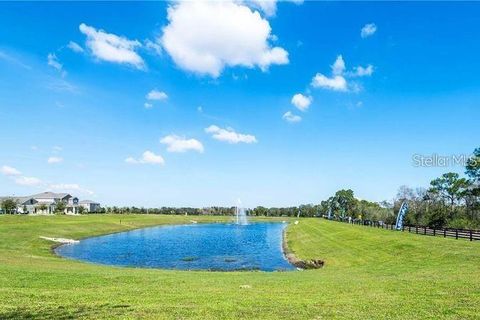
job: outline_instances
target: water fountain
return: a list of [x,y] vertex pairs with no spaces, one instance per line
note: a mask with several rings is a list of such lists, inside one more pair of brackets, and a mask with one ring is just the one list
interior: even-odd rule
[[248,221],[245,209],[241,207],[241,202],[239,199],[236,208],[235,206],[236,224],[239,225],[248,225]]

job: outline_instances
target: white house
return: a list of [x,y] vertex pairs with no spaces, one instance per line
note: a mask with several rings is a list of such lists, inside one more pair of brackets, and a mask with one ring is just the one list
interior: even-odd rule
[[99,211],[100,207],[100,203],[95,202],[90,200],[83,200],[79,202],[79,206],[85,208],[86,212],[95,212]]
[[16,202],[17,206],[16,212],[26,214],[51,214],[55,212],[59,203],[63,203],[65,205],[64,214],[76,214],[80,212],[79,208],[83,207],[85,212],[96,212],[100,208],[100,204],[92,201],[83,201],[84,203],[80,203],[78,198],[66,193],[43,192],[41,193],[23,197],[0,197],[0,202],[10,199]]

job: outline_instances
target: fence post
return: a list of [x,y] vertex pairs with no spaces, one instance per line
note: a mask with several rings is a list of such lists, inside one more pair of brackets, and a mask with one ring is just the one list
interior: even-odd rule
[[424,235],[426,235],[426,229],[427,229],[425,225],[424,230]]
[[416,234],[418,234],[418,226],[417,225],[415,226],[416,230]]
[[470,241],[473,241],[473,234],[471,229],[470,232]]
[[408,231],[410,234],[411,230],[411,226],[408,227]]
[[402,232],[405,230],[405,226],[403,224],[402,227]]
[[444,230],[444,238],[446,238],[446,231],[448,230],[444,229],[443,232]]
[[458,239],[458,229],[454,230],[456,231],[456,239]]

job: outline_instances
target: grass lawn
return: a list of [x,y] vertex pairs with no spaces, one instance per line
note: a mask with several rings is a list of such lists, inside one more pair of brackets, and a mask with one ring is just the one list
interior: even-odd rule
[[[319,219],[301,219],[298,225],[291,224],[288,229],[288,246],[299,258],[320,258],[326,260],[326,267],[318,270],[290,272],[196,272],[110,267],[77,262],[57,257],[51,251],[52,243],[38,236],[77,238],[157,224],[188,222],[192,217],[176,216],[114,215],[93,215],[89,216],[54,216],[48,217],[0,216],[0,319],[27,319],[34,318],[57,319],[81,318],[222,319],[424,319],[480,319],[480,242],[473,243],[462,240],[438,238],[351,225]],[[228,218],[208,217],[194,218],[195,220],[216,221]]]

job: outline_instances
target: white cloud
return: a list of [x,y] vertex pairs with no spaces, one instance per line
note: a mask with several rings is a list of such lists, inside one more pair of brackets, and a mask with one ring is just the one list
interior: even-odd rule
[[[239,1],[237,2],[242,2],[254,8],[261,10],[267,17],[274,16],[276,13],[278,0],[242,0],[244,1]],[[298,4],[304,3],[303,2],[303,0],[287,0],[288,2],[292,2]]]
[[47,55],[48,65],[49,65],[58,70],[61,71],[63,66],[58,60],[58,59],[54,53],[50,53]]
[[347,82],[343,76],[335,76],[331,78],[329,78],[324,75],[320,73],[317,73],[312,80],[311,85],[316,88],[321,88],[328,89],[336,91],[347,91]]
[[54,53],[49,53],[47,56],[47,61],[48,65],[52,67],[61,73],[62,76],[64,76],[67,74],[65,70],[63,70],[63,66],[59,61],[57,57]]
[[320,73],[317,73],[312,80],[311,86],[315,88],[320,88],[337,91],[347,91],[348,88],[346,79],[343,75],[345,70],[345,63],[343,59],[342,55],[338,55],[334,63],[331,67],[333,76],[332,77],[328,77]]
[[69,184],[61,183],[59,184],[50,184],[48,187],[49,190],[59,192],[69,192],[80,193],[84,194],[93,195],[94,193],[93,191],[83,188],[80,185],[76,184]]
[[343,75],[343,74],[345,70],[345,63],[343,59],[342,55],[338,55],[333,65],[331,66],[332,70],[332,74],[335,76],[339,75]]
[[148,39],[144,41],[144,44],[145,48],[151,52],[155,53],[157,55],[161,55],[162,53],[162,49],[161,45]]
[[70,41],[67,45],[68,48],[77,53],[81,53],[84,52],[84,49],[77,43],[73,41]]
[[164,165],[165,162],[162,156],[156,154],[148,150],[143,153],[141,158],[137,159],[133,158],[134,157],[129,157],[125,159],[125,162],[131,164],[153,164]]
[[11,178],[16,184],[24,186],[36,186],[41,184],[42,183],[40,179],[33,177],[31,177],[23,176],[21,172],[15,168],[5,165],[3,165],[0,169],[0,173],[6,176]]
[[302,94],[298,93],[299,94],[296,94],[292,97],[291,102],[295,107],[302,111],[306,111],[309,107],[313,99],[311,96],[306,96]]
[[21,172],[18,170],[16,168],[5,165],[3,165],[0,169],[0,173],[7,176],[17,176],[21,175]]
[[161,101],[168,99],[168,95],[165,92],[154,89],[155,90],[151,90],[146,96],[146,99],[150,100]]
[[47,159],[47,163],[50,164],[55,164],[63,162],[63,158],[59,157],[50,157]]
[[87,194],[93,194],[93,192],[87,189],[82,188],[77,184],[49,184],[45,183],[40,179],[35,177],[31,177],[25,176],[18,170],[12,167],[4,165],[0,169],[0,173],[1,173],[9,177],[17,184],[22,186],[33,187],[46,187],[53,190],[61,191],[65,191],[69,190],[71,191],[75,191]]
[[296,115],[291,112],[292,111],[288,111],[281,117],[288,122],[295,123],[299,122],[303,119],[298,115]]
[[33,177],[19,176],[14,178],[15,183],[19,185],[26,186],[37,186],[41,184],[42,182],[40,179]]
[[345,71],[346,69],[345,61],[343,59],[342,55],[338,55],[334,63],[331,67],[333,76],[329,77],[321,73],[317,73],[312,80],[311,86],[316,88],[320,88],[337,91],[343,91],[358,92],[362,90],[361,84],[353,82],[348,82],[345,77],[350,78],[370,76],[374,73],[374,66],[369,64],[365,67],[359,66],[353,68],[353,71]]
[[149,109],[153,107],[153,104],[146,102],[145,101],[144,106],[146,109]]
[[141,43],[136,40],[130,40],[124,37],[109,33],[106,32],[100,29],[98,30],[83,23],[79,27],[80,31],[87,36],[86,45],[97,59],[115,63],[131,65],[139,69],[145,69],[145,63],[135,50],[139,47],[141,47]]
[[160,140],[160,143],[167,145],[167,152],[177,152],[196,151],[203,154],[204,148],[201,142],[195,139],[188,139],[180,137],[176,135],[168,135]]
[[369,23],[362,27],[361,32],[361,36],[362,38],[366,38],[373,35],[377,30],[377,26],[373,23]]
[[212,134],[212,137],[217,140],[227,142],[231,144],[244,143],[255,143],[258,141],[254,135],[246,134],[241,134],[236,132],[231,128],[227,128],[223,129],[215,125],[212,125],[205,129],[205,132]]
[[264,70],[274,64],[285,64],[289,63],[287,51],[280,47],[272,47],[268,41],[271,34],[271,28],[269,22],[260,15],[257,11],[253,11],[248,7],[230,0],[224,1],[188,1],[172,4],[168,9],[168,25],[163,28],[163,35],[159,40],[167,52],[180,68],[202,75],[209,75],[217,78],[225,67],[241,66],[251,68],[257,66]]
[[374,69],[373,65],[370,64],[366,67],[358,66],[354,68],[354,71],[349,73],[349,76],[354,77],[359,77],[370,76],[373,74],[374,70]]

